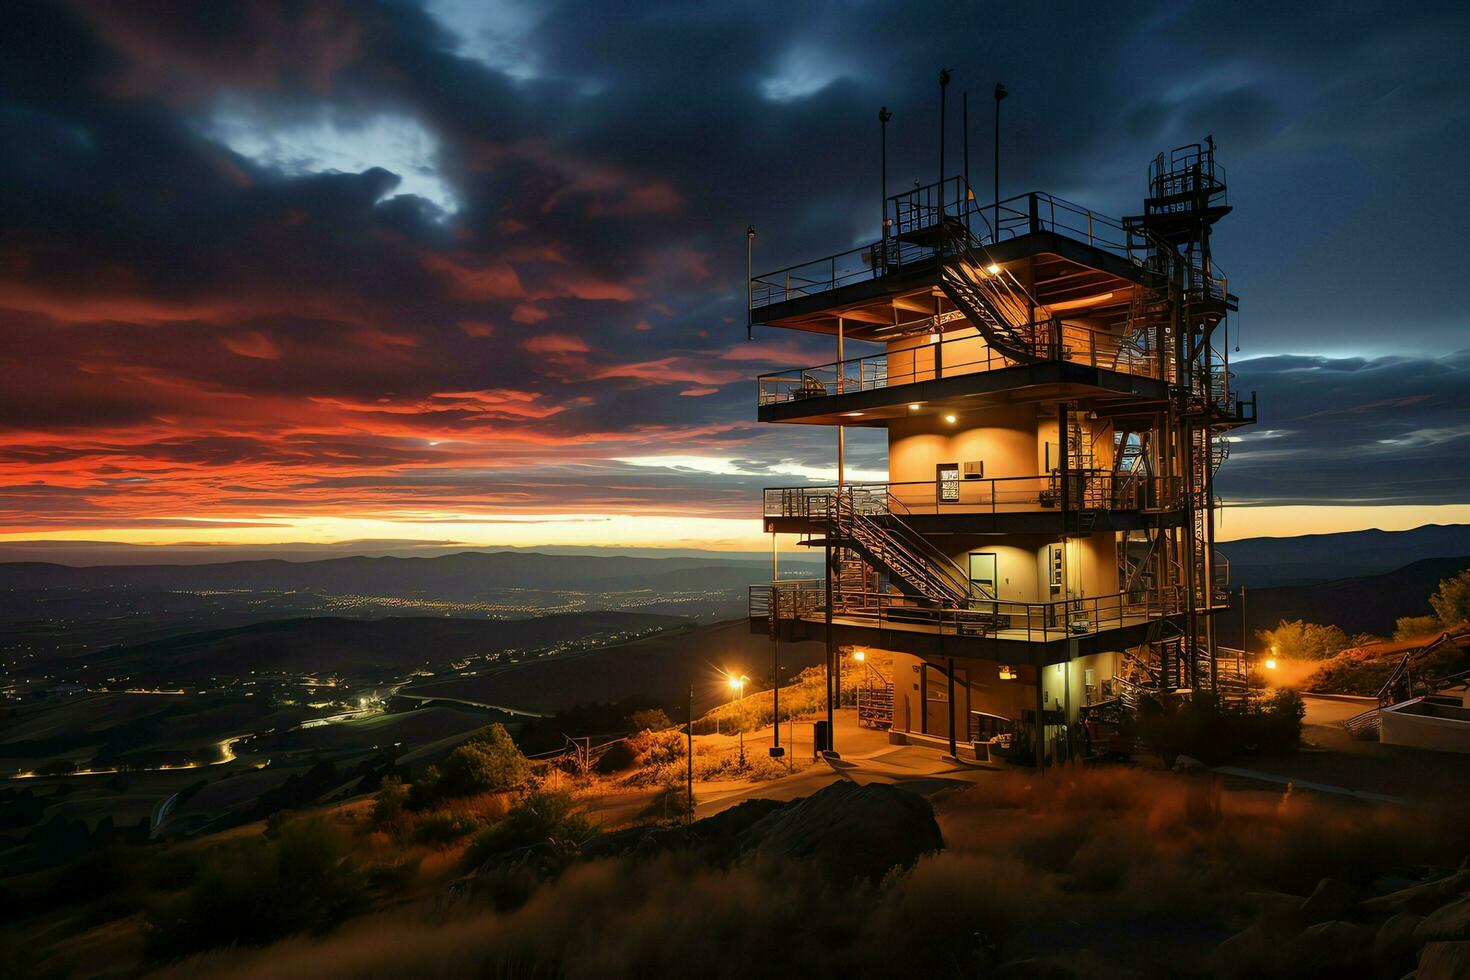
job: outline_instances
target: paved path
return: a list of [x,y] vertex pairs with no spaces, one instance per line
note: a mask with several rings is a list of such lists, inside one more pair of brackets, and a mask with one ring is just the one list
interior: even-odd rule
[[[804,797],[842,778],[861,784],[877,782],[899,785],[927,795],[946,789],[967,786],[993,776],[996,771],[946,760],[940,751],[930,748],[889,744],[887,732],[858,727],[855,709],[849,708],[836,712],[834,741],[840,756],[834,760],[821,760],[787,777],[754,783],[737,780],[695,782],[696,817],[711,816],[751,798],[790,800]],[[746,753],[766,755],[773,741],[770,727],[745,735]],[[812,759],[811,723],[797,723],[794,749],[800,758]],[[739,743],[736,736],[697,736],[697,741],[723,750]],[[792,747],[787,725],[782,725],[782,746]]]
[[1280,784],[1291,783],[1296,787],[1378,801],[1415,803],[1462,802],[1470,798],[1470,761],[1462,754],[1435,752],[1354,739],[1342,727],[1341,722],[1377,703],[1309,696],[1303,696],[1307,711],[1304,721],[1302,750],[1291,756],[1253,759],[1238,771],[1221,773]]

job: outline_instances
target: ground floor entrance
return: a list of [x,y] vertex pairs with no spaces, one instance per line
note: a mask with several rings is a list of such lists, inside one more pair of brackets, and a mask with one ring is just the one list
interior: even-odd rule
[[1084,707],[1112,697],[1111,684],[1119,654],[1092,654],[1064,663],[1040,667],[975,660],[953,660],[891,652],[891,740],[898,742],[914,742],[948,748],[952,740],[957,752],[979,759],[1009,756],[1025,764],[1034,764],[1038,737],[1048,763],[1062,761],[1083,750],[1088,737],[1083,725]]

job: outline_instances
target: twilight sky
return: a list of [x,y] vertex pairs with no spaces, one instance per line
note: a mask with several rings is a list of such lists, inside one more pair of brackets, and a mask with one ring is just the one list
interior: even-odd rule
[[[937,171],[937,69],[953,67],[951,134],[959,132],[958,93],[971,92],[973,183],[990,187],[990,87],[1005,80],[1002,195],[1040,188],[1118,216],[1138,210],[1148,161],[1157,151],[1214,134],[1235,208],[1215,242],[1241,306],[1237,386],[1259,391],[1262,425],[1243,434],[1222,477],[1225,537],[1470,520],[1470,336],[1461,298],[1470,214],[1462,171],[1470,152],[1470,8],[1463,3],[1191,4],[796,3],[302,2],[10,3],[0,11],[0,539],[251,543],[394,538],[479,544],[609,544],[757,548],[758,488],[832,476],[831,431],[756,426],[753,377],[764,370],[831,360],[828,345],[764,330],[744,340],[744,225],[758,226],[757,267],[776,268],[877,237],[877,106],[889,105],[891,189]],[[853,438],[855,477],[884,469],[881,444]]]

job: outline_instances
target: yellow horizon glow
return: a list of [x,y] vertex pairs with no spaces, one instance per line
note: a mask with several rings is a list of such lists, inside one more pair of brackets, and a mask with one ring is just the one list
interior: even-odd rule
[[[197,527],[147,528],[94,528],[0,533],[0,544],[34,541],[83,541],[137,545],[252,546],[294,544],[336,544],[360,540],[387,541],[397,539],[469,547],[585,546],[754,551],[769,550],[770,540],[759,519],[690,517],[685,515],[572,514],[488,514],[456,516],[451,520],[328,517],[324,516],[197,519]],[[1428,524],[1470,524],[1470,504],[1435,505],[1226,507],[1218,514],[1217,542],[1253,537],[1282,537],[1372,529],[1388,531],[1407,530]]]

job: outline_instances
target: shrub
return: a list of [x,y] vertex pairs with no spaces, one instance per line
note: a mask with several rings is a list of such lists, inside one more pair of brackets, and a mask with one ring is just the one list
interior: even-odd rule
[[446,811],[440,811],[427,815],[418,821],[414,828],[413,838],[418,842],[434,845],[446,845],[466,836],[479,828],[480,823],[467,815]]
[[1395,640],[1407,640],[1430,636],[1439,631],[1442,627],[1438,617],[1432,615],[1403,617],[1396,620],[1394,635]]
[[226,844],[206,854],[194,883],[183,894],[154,909],[148,918],[154,954],[168,958],[231,943],[262,944],[299,931],[322,932],[366,907],[368,878],[355,859],[352,842],[341,829],[319,818],[278,821],[266,836]]
[[529,772],[529,764],[503,726],[497,723],[491,726],[487,734],[465,743],[452,751],[443,763],[439,788],[440,796],[463,796],[486,792],[511,790],[521,786]]
[[1275,629],[1258,631],[1257,637],[1264,647],[1275,650],[1277,656],[1288,659],[1318,660],[1331,657],[1351,645],[1349,639],[1341,629],[1335,626],[1307,623],[1301,620],[1291,621],[1282,620]]
[[570,794],[563,792],[537,791],[528,794],[516,803],[501,821],[479,833],[466,851],[465,864],[472,867],[481,864],[493,854],[551,840],[568,840],[580,842],[592,836],[596,829],[588,819],[574,810],[574,802]]
[[371,813],[371,821],[376,826],[382,827],[394,823],[400,819],[410,800],[410,789],[401,779],[391,777],[383,781],[376,795]]
[[658,708],[635,711],[627,717],[628,727],[634,732],[651,731],[657,732],[672,728],[674,724],[664,710]]
[[1227,704],[1208,694],[1198,694],[1185,701],[1167,701],[1146,700],[1140,706],[1136,720],[1138,735],[1166,766],[1172,766],[1181,754],[1190,756],[1210,765],[1217,765],[1239,755],[1279,755],[1295,751],[1299,745],[1305,707],[1299,693],[1284,689],[1263,700],[1239,705]]

